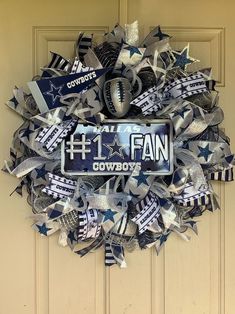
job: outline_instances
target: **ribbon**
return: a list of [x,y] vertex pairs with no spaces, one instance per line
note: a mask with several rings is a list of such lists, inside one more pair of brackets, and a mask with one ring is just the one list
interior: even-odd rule
[[134,222],[139,226],[139,231],[140,235],[142,233],[150,226],[156,221],[160,214],[160,208],[159,203],[155,195],[151,192],[149,194],[145,196],[145,198],[138,203],[137,203],[136,207],[138,212],[140,212],[131,220]]
[[76,124],[76,120],[69,120],[71,121],[66,121],[58,125],[54,125],[44,128],[43,129],[37,136],[35,140],[43,144],[49,152],[53,152],[56,148],[62,141],[70,132],[75,125]]
[[63,198],[70,197],[75,191],[76,185],[76,181],[72,180],[49,173],[48,175],[49,179],[49,183],[42,191],[46,193],[54,198]]

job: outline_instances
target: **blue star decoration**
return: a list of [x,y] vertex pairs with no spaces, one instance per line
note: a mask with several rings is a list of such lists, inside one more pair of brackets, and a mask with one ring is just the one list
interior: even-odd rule
[[190,112],[192,110],[186,107],[185,106],[182,110],[176,111],[174,112],[173,117],[175,117],[179,116],[183,119],[186,117],[184,116],[186,112]]
[[94,101],[99,101],[100,103],[100,98],[99,91],[98,91],[94,89],[95,96]]
[[162,234],[159,240],[160,242],[160,246],[163,245],[164,242],[166,242],[170,233],[165,233],[167,234]]
[[119,140],[118,139],[117,135],[115,135],[114,138],[113,142],[109,144],[102,144],[105,146],[109,149],[109,153],[108,158],[109,159],[116,155],[122,159],[124,159],[123,153],[123,149],[128,145],[124,144],[120,144]]
[[47,236],[48,231],[52,229],[51,228],[47,228],[46,224],[44,222],[42,225],[38,225],[36,224],[37,227],[39,232],[40,232],[40,234]]
[[173,51],[173,54],[176,60],[175,61],[173,65],[173,67],[179,67],[183,70],[185,70],[187,66],[188,65],[193,63],[197,61],[199,61],[195,59],[190,57],[189,54],[189,45],[187,45],[181,52]]
[[73,245],[73,242],[77,242],[77,239],[75,238],[74,231],[72,231],[70,230],[68,234],[68,237],[72,245]]
[[56,87],[50,80],[49,82],[50,86],[50,90],[47,91],[43,93],[43,94],[51,97],[53,104],[54,104],[56,100],[62,96],[64,95],[61,92],[64,86],[64,84],[60,86]]
[[138,48],[134,46],[128,46],[123,49],[125,49],[129,51],[130,53],[130,58],[136,53],[137,54],[142,55],[142,54]]
[[46,180],[46,177],[45,177],[47,173],[47,170],[45,169],[45,165],[40,168],[37,168],[35,169],[36,173],[36,179],[43,178],[41,179]]
[[199,147],[197,148],[201,151],[200,152],[197,157],[204,157],[205,161],[208,161],[209,156],[213,154],[213,150],[212,152],[209,148],[209,142],[206,146],[206,147],[197,146]]
[[115,222],[114,220],[114,216],[119,212],[115,211],[110,210],[112,209],[108,209],[102,214],[104,215],[104,219],[103,222],[110,220],[111,221],[114,223]]
[[137,186],[138,186],[143,183],[143,184],[148,185],[149,185],[147,181],[147,179],[149,176],[143,174],[143,172],[140,172],[140,174],[136,176],[131,176],[137,180]]
[[14,96],[13,98],[9,100],[13,105],[15,109],[16,109],[19,103],[18,102]]
[[156,28],[157,32],[152,36],[154,37],[158,37],[159,39],[159,41],[164,39],[165,38],[169,38],[170,36],[168,34],[162,33],[160,26],[157,26],[157,30]]
[[27,137],[28,141],[29,141],[30,134],[34,132],[34,131],[30,129],[30,126],[28,126],[28,127],[22,130],[23,131],[21,135],[21,138]]

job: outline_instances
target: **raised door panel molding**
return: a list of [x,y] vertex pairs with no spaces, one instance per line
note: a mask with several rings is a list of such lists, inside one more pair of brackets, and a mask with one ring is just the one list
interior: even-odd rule
[[[181,49],[188,43],[190,43],[191,51],[190,55],[196,58],[200,59],[201,63],[196,63],[189,68],[191,70],[196,70],[203,67],[212,67],[213,73],[213,77],[217,82],[217,86],[224,87],[225,85],[225,28],[211,28],[189,27],[184,27],[162,26],[164,33],[168,33],[172,37],[171,39],[172,47],[175,49]],[[154,29],[150,26],[150,30]]]
[[98,43],[102,38],[104,34],[109,30],[109,26],[72,26],[74,27],[56,26],[45,26],[41,27],[34,27],[33,30],[33,76],[39,73],[41,67],[45,65],[48,61],[48,55],[52,49],[56,50],[55,52],[61,53],[67,58],[71,58],[73,55],[73,50],[74,44],[78,36],[79,32],[85,32],[94,34],[94,40]]

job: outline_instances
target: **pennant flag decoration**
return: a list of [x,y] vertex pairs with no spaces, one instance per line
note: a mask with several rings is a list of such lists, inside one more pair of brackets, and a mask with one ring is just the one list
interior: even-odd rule
[[104,69],[92,70],[90,71],[68,75],[50,78],[51,79],[43,79],[36,81],[29,82],[28,85],[40,111],[43,112],[62,106],[60,102],[60,97],[73,93],[78,93],[88,87],[100,77],[109,71],[109,67]]

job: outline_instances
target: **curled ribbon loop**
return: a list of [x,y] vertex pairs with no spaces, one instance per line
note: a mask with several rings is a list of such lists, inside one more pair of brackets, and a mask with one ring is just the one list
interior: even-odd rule
[[198,162],[197,157],[191,152],[185,149],[183,149],[179,148],[175,150],[175,160],[174,162],[176,166],[181,167],[181,165],[177,162],[181,161],[188,170],[192,181],[193,181],[194,185],[196,189],[203,189],[207,188],[208,184],[207,183],[202,169],[199,163]]

